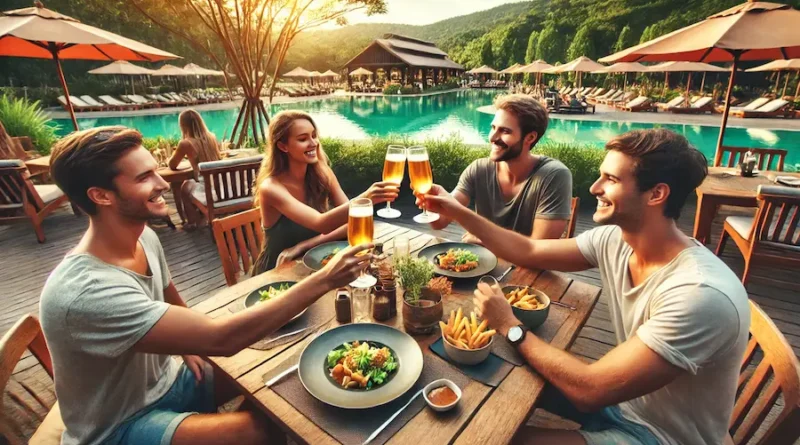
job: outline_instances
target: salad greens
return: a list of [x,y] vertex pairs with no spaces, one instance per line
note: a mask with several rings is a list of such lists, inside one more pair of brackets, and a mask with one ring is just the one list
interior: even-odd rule
[[271,286],[266,290],[259,290],[260,301],[267,301],[271,299],[279,296],[292,286],[288,283],[284,283],[276,288]]
[[345,343],[330,352],[327,357],[327,364],[331,377],[344,388],[349,389],[359,388],[368,390],[381,385],[385,383],[389,376],[397,370],[398,364],[392,352],[386,347],[378,347],[366,342],[355,341],[351,343]]
[[465,264],[469,262],[477,262],[479,259],[478,255],[470,251],[463,249],[457,249],[453,250],[451,249],[456,259],[456,264],[461,265]]

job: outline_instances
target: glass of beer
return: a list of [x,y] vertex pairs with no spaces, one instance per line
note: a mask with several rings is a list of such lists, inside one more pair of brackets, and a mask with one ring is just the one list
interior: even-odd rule
[[[348,242],[350,246],[355,246],[372,242],[374,233],[373,214],[373,208],[372,201],[368,198],[358,198],[351,201],[349,205],[348,230]],[[369,288],[376,284],[377,280],[374,276],[366,274],[362,269],[360,276],[349,285],[355,288]],[[370,251],[364,251],[358,255],[368,254]]]
[[[395,184],[399,187],[404,177],[406,160],[406,150],[404,146],[396,145],[389,145],[387,149],[384,165],[382,181],[386,182],[390,182]],[[398,209],[392,209],[388,200],[385,208],[378,210],[377,215],[383,218],[390,219],[400,218],[401,214]]]
[[[431,188],[433,183],[432,172],[428,153],[426,148],[421,146],[416,146],[408,149],[408,157],[409,173],[412,189],[419,194],[426,194]],[[439,219],[439,215],[435,213],[429,212],[423,206],[423,212],[413,218],[416,223],[430,223]]]

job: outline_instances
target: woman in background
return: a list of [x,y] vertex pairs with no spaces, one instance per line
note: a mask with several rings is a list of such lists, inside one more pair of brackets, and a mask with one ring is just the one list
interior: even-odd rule
[[190,231],[205,223],[204,216],[191,201],[192,196],[200,197],[205,200],[205,192],[203,180],[199,173],[198,163],[220,160],[219,145],[215,137],[207,128],[200,114],[191,108],[182,112],[179,116],[179,123],[182,135],[182,139],[169,161],[169,166],[172,170],[176,170],[183,159],[188,159],[194,172],[194,179],[184,181],[181,187],[181,193],[188,222],[184,225],[184,229]]
[[[328,160],[320,144],[317,127],[310,115],[300,111],[283,111],[274,116],[269,126],[269,144],[255,183],[257,189],[253,205],[260,208],[265,239],[262,251],[253,267],[252,275],[259,274],[300,257],[308,250],[323,243],[347,238],[348,199],[329,165]],[[395,200],[400,189],[394,184],[387,182],[377,182],[359,196],[371,198],[374,204]]]

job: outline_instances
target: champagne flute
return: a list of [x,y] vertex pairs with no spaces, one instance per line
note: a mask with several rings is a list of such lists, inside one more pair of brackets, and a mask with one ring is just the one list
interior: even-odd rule
[[[427,148],[420,146],[416,146],[408,149],[408,156],[409,174],[412,187],[417,194],[424,194],[431,190],[433,182],[432,173]],[[412,219],[418,223],[430,223],[439,219],[439,215],[429,211],[423,206],[423,212]]]
[[[395,183],[399,187],[403,179],[405,171],[406,155],[406,150],[404,146],[396,145],[389,145],[387,149],[384,165],[382,180],[385,182]],[[402,215],[399,210],[391,208],[391,203],[387,200],[385,208],[378,210],[377,215],[383,218],[390,219],[398,218]]]
[[[367,198],[358,198],[350,201],[348,219],[348,242],[350,246],[357,246],[363,244],[372,242],[374,234],[373,207],[371,199]],[[349,285],[355,288],[368,288],[376,284],[377,280],[374,276],[366,274],[362,269],[360,276]],[[367,250],[358,255],[369,254]]]

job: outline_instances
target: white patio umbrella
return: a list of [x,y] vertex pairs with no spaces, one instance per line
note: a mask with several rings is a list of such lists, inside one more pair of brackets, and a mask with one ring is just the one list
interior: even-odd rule
[[152,72],[151,75],[156,76],[190,76],[195,74],[181,68],[170,64],[166,64],[158,69]]
[[543,60],[539,59],[529,64],[518,68],[514,71],[517,73],[536,74],[537,80],[537,84],[539,84],[541,80],[541,74],[554,67]]
[[284,74],[282,77],[291,77],[308,78],[310,74],[310,72],[306,70],[301,67],[298,67]]
[[[650,71],[648,67],[637,62],[622,62],[591,72],[594,73],[622,73],[624,76],[623,90],[625,90],[627,86],[627,73],[633,72],[635,73],[646,72]],[[616,87],[616,80],[615,85]]]
[[[798,85],[795,94],[796,99],[800,94],[800,59],[789,59],[787,60],[776,60],[760,66],[746,70],[746,72],[757,72],[776,71],[780,74],[781,71],[797,71]],[[786,90],[788,83],[789,75],[787,74],[782,94],[782,96],[786,96]]]
[[341,76],[339,74],[332,71],[333,70],[329,70],[325,72],[323,72],[321,77],[330,77],[336,79],[337,79]]
[[469,70],[468,73],[473,74],[496,74],[499,72],[493,68],[488,66],[489,65],[483,65],[483,66]]
[[362,67],[360,67],[355,70],[352,71],[348,74],[351,76],[369,76],[373,74],[372,72]]
[[687,103],[689,100],[689,92],[691,84],[691,77],[693,72],[704,72],[700,90],[702,94],[704,87],[706,72],[728,72],[728,69],[705,63],[699,62],[693,62],[671,61],[648,67],[650,72],[666,72],[664,90],[665,92],[668,84],[667,78],[670,72],[687,72],[688,74],[686,96]]
[[[115,61],[110,64],[88,71],[89,74],[104,75],[119,75],[126,76],[149,75],[154,73],[154,70],[132,64],[124,60],[118,60],[120,61]],[[131,82],[132,90],[132,94],[135,94],[135,88],[133,80]]]
[[605,66],[592,60],[585,56],[581,56],[566,64],[557,66],[545,71],[547,73],[557,73],[574,72],[578,73],[578,83],[577,87],[581,88],[582,73],[586,72],[590,73],[605,68]]
[[213,70],[201,67],[193,63],[189,63],[183,67],[183,70],[193,75],[204,76],[224,76],[223,71]]

